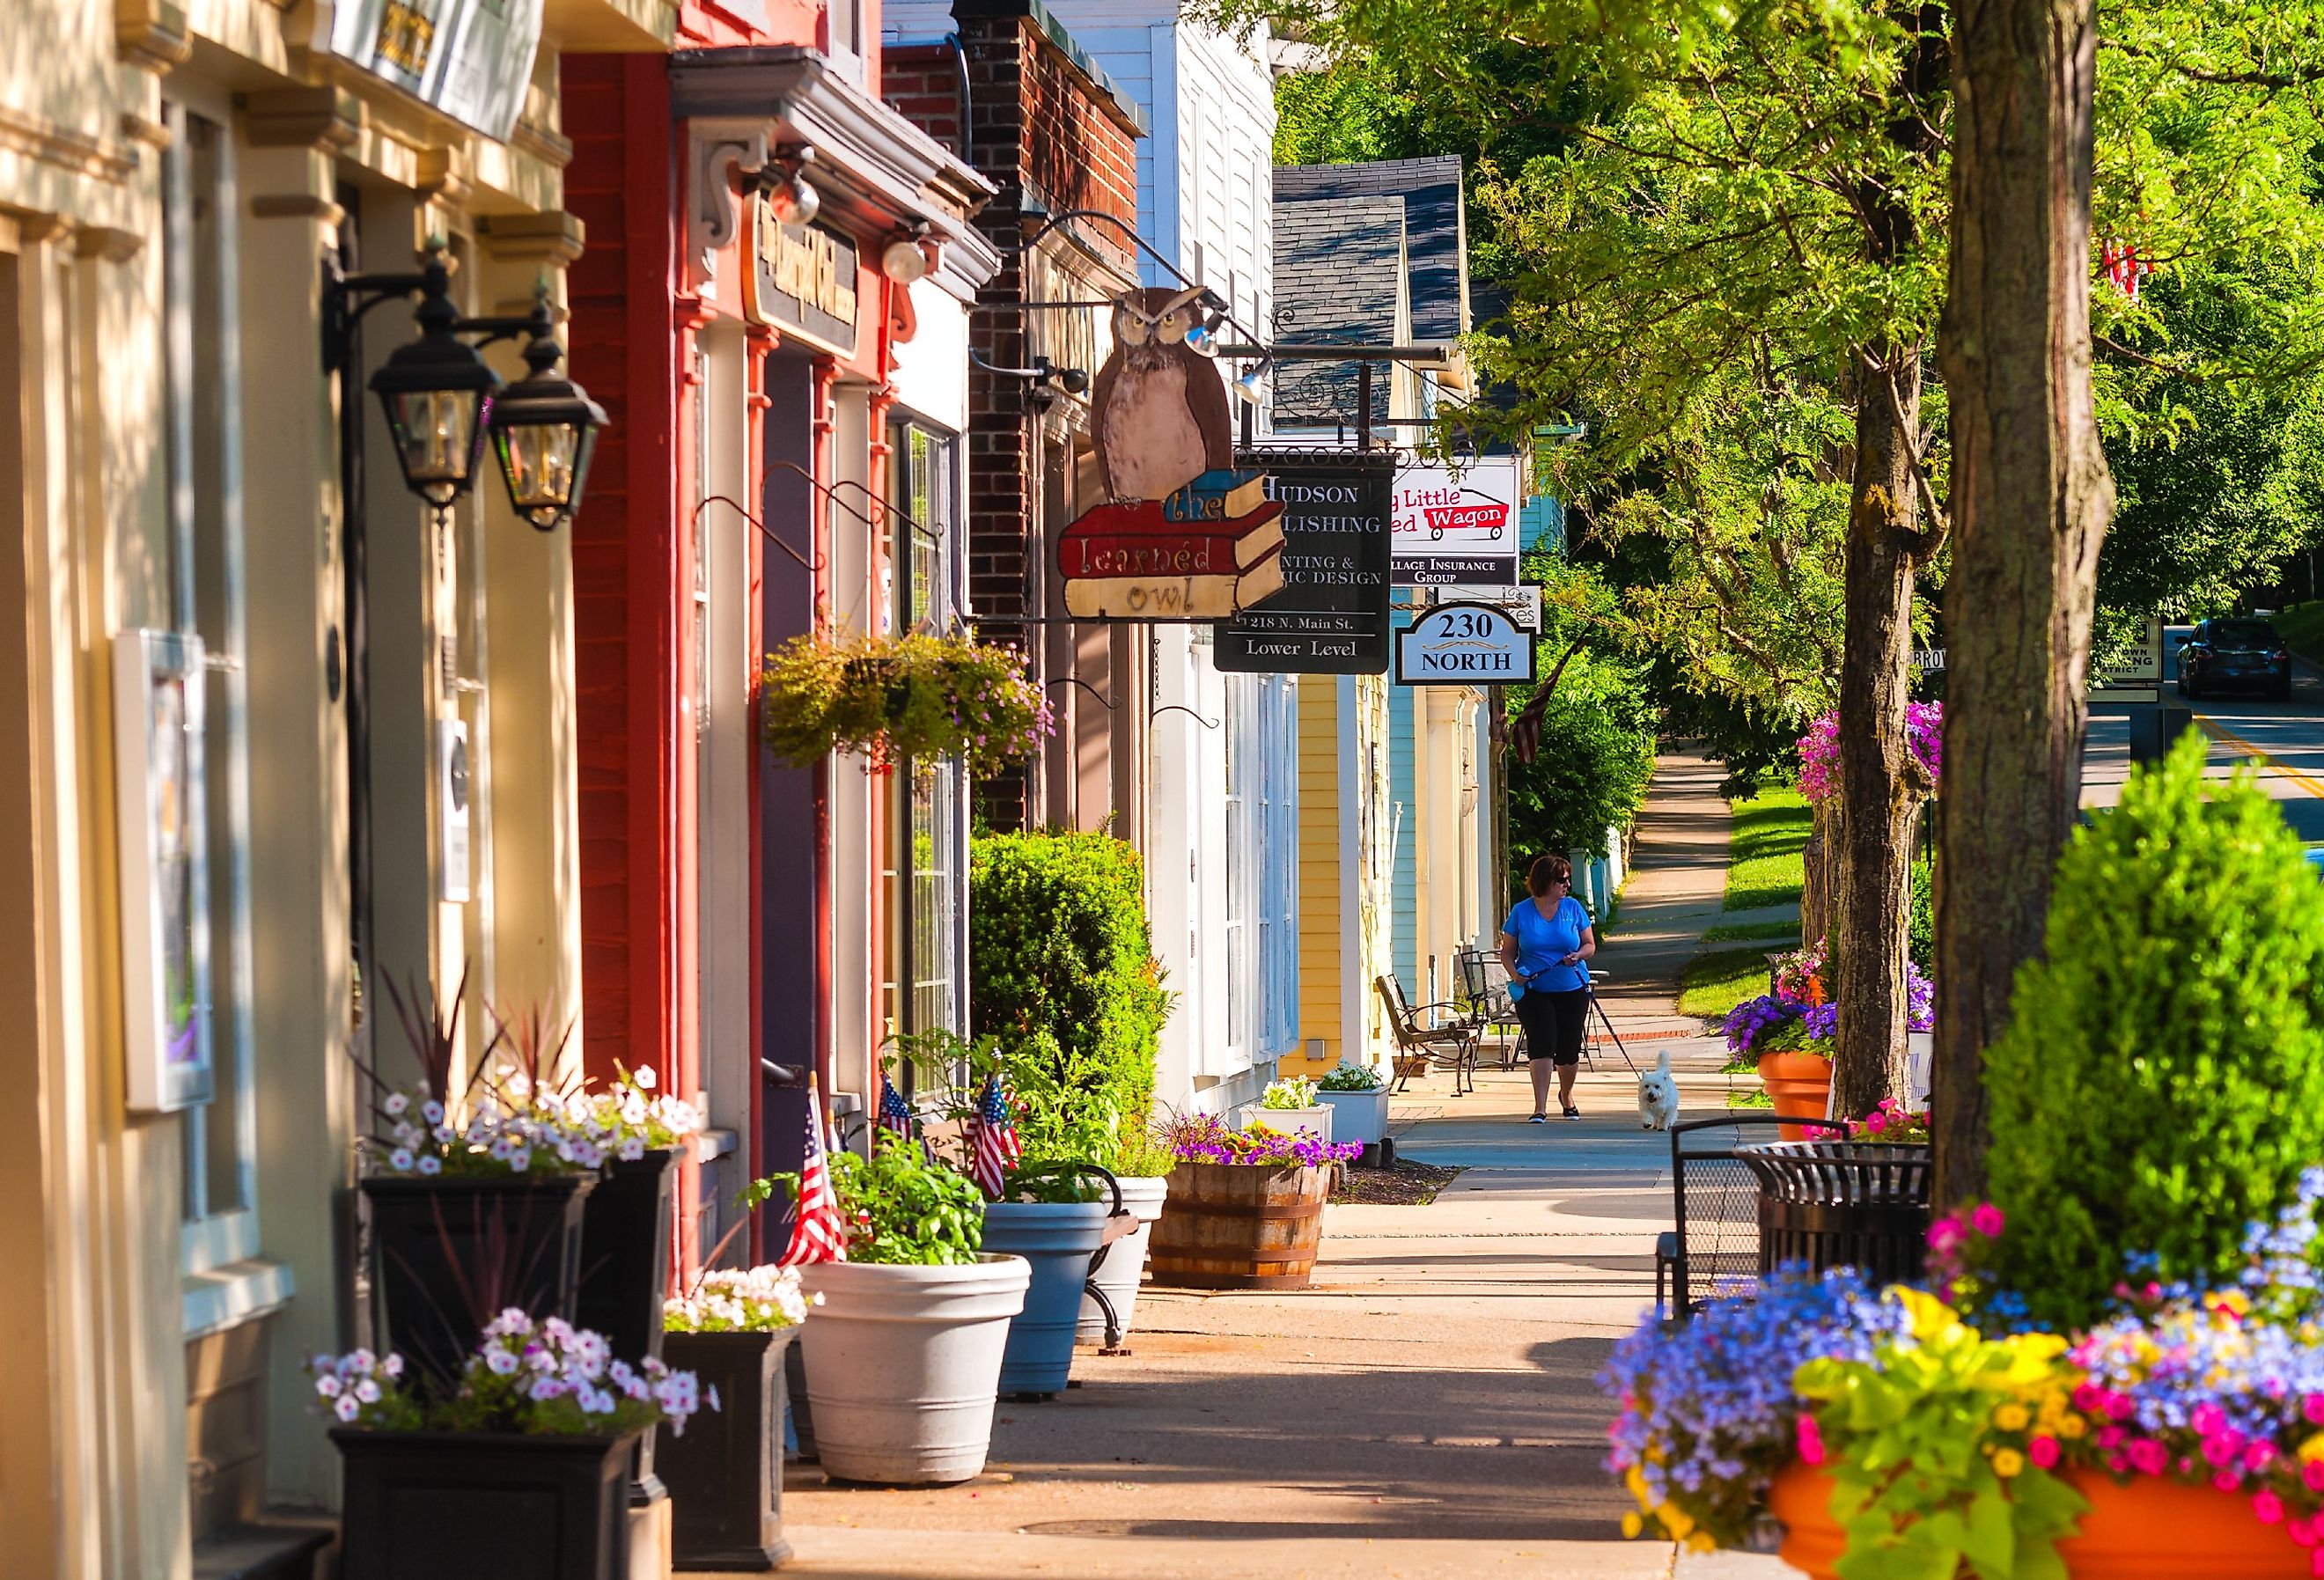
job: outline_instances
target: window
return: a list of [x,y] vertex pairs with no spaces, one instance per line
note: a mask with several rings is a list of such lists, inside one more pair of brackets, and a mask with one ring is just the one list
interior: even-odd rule
[[[889,819],[889,1016],[894,1031],[964,1030],[965,851],[967,781],[964,765],[955,758],[934,762],[918,762],[896,778],[894,815]],[[957,440],[908,422],[893,433],[896,508],[890,514],[888,550],[895,576],[897,621],[907,631],[943,632],[955,622]]]
[[208,893],[201,897],[208,939],[216,1085],[212,1103],[185,1113],[183,1261],[188,1272],[207,1271],[257,1254],[246,721],[240,495],[232,140],[221,123],[171,102],[163,110],[171,138],[162,155],[162,364],[165,383],[168,605],[148,612],[151,622],[198,634],[206,653]]
[[1252,1058],[1251,983],[1254,968],[1250,922],[1253,866],[1252,787],[1247,783],[1256,758],[1247,736],[1253,720],[1249,698],[1252,687],[1250,677],[1237,675],[1228,679],[1223,732],[1225,803],[1225,920],[1222,943],[1225,966],[1227,1042],[1231,1067],[1247,1068]]

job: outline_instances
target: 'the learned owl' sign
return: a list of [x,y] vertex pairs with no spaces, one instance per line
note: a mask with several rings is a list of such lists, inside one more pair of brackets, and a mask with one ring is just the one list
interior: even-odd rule
[[1084,512],[1059,536],[1058,560],[1069,615],[1092,620],[1211,620],[1227,616],[1280,588],[1281,504],[1267,501],[1264,475],[1235,470],[1228,396],[1213,365],[1188,339],[1208,313],[1201,287],[1135,289],[1117,299],[1112,310],[1113,345],[1092,387],[1093,428],[1099,476],[1108,497]]

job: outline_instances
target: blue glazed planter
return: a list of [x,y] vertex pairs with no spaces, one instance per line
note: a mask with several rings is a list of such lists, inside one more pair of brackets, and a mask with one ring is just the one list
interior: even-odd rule
[[1010,1323],[999,1383],[1001,1394],[1054,1394],[1066,1386],[1089,1263],[1102,1239],[1109,1205],[1099,1203],[993,1203],[984,1209],[982,1249],[988,1253],[1022,1256],[1032,1267],[1023,1309]]

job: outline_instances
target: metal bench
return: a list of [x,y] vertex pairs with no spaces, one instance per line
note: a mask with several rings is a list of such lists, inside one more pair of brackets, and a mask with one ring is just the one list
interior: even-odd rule
[[[1462,1004],[1448,1002],[1413,1007],[1406,1000],[1397,978],[1390,973],[1376,978],[1376,987],[1384,1003],[1398,1051],[1395,1061],[1396,1092],[1402,1093],[1414,1075],[1425,1073],[1432,1065],[1454,1071],[1456,1096],[1473,1091],[1479,1023]],[[1423,1015],[1434,1015],[1439,1012],[1450,1012],[1441,1019],[1424,1022]]]
[[[1674,1228],[1658,1235],[1655,1252],[1657,1317],[1684,1320],[1702,1301],[1721,1292],[1745,1291],[1766,1269],[1762,1257],[1761,1178],[1753,1161],[1764,1143],[1753,1140],[1756,1133],[1774,1141],[1779,1117],[1766,1111],[1736,1111],[1724,1115],[1674,1123],[1670,1130]],[[1846,1135],[1845,1124],[1834,1121],[1806,1120],[1792,1122]]]

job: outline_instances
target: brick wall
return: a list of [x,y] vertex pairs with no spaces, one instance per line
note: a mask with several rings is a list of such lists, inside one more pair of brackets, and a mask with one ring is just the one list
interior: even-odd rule
[[[961,154],[1001,189],[977,221],[995,244],[1008,249],[1022,241],[1020,216],[1028,191],[1050,213],[1086,208],[1137,223],[1134,134],[1117,104],[1028,16],[969,16],[959,22],[967,77],[967,126],[963,126],[962,59],[949,45],[891,46],[883,54],[882,95],[917,124]],[[1033,475],[1027,383],[972,368],[968,448],[968,590],[986,635],[1041,653],[1040,628],[1012,624],[1011,617],[1036,614],[1041,583],[1040,478]],[[971,345],[984,361],[1005,368],[1028,366],[1024,314],[982,310],[971,319]],[[979,783],[986,816],[996,829],[1021,828],[1033,819],[1032,780],[1021,770]],[[1134,276],[1136,251],[1112,226],[1084,222],[1074,233],[1107,261]],[[1016,253],[1003,252],[1001,268],[979,295],[982,302],[1024,300],[1024,273]]]

